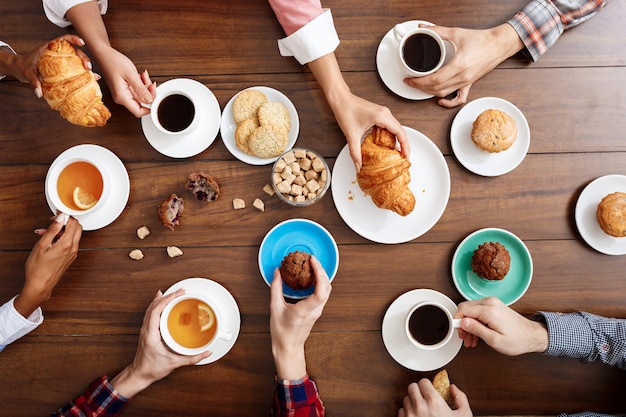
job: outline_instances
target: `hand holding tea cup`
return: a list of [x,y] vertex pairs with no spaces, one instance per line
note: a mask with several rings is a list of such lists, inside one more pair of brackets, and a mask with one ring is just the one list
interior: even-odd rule
[[513,310],[496,297],[489,297],[484,299],[462,302],[458,307],[455,317],[461,319],[461,327],[458,334],[464,341],[464,347],[477,347],[479,337],[495,350],[505,355],[514,356],[532,352],[544,352],[548,346],[548,334],[546,324],[528,319]]
[[332,290],[329,279],[322,265],[313,255],[310,260],[315,276],[315,292],[307,298],[294,303],[286,302],[283,293],[283,286],[282,279],[278,267],[274,272],[274,276],[271,286],[270,315],[270,329],[272,344],[272,349],[278,378],[294,380],[302,378],[306,373],[306,365],[304,349],[304,345],[315,323],[320,316]]
[[159,330],[160,317],[167,304],[176,298],[184,295],[184,290],[180,290],[165,296],[159,290],[145,313],[137,349],[134,360],[110,382],[125,398],[131,398],[155,382],[164,378],[174,370],[182,366],[193,365],[210,356],[211,352],[207,351],[191,356],[181,355],[173,352],[164,345]]

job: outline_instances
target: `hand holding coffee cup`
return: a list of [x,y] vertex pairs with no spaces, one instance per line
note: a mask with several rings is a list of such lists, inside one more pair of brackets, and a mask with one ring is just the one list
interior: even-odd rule
[[411,309],[407,315],[405,322],[405,330],[408,338],[416,347],[426,350],[433,350],[438,349],[446,345],[451,339],[454,333],[454,329],[460,327],[460,319],[453,319],[452,314],[449,310],[439,303],[430,301],[426,301],[418,304]]
[[220,312],[216,304],[204,295],[189,293],[177,297],[167,304],[160,318],[160,329],[163,340],[168,347],[175,352],[184,355],[193,355],[210,350],[219,341],[230,341],[233,336],[232,331],[224,327]]
[[432,74],[442,67],[446,60],[447,50],[443,39],[434,31],[425,27],[416,27],[412,29],[408,29],[402,24],[396,24],[393,29],[393,34],[397,44],[398,59],[400,66],[407,77],[421,77]]

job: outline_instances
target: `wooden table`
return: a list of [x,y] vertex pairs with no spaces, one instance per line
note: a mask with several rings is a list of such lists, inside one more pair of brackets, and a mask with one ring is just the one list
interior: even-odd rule
[[[527,316],[536,311],[585,311],[626,318],[625,257],[600,254],[581,240],[573,217],[578,194],[593,179],[608,174],[626,174],[626,95],[623,84],[626,77],[626,4],[615,1],[590,21],[564,34],[555,47],[533,65],[515,56],[472,86],[470,100],[492,95],[511,101],[523,111],[531,128],[531,147],[521,166],[500,177],[482,177],[465,170],[452,153],[449,136],[451,122],[459,109],[441,109],[434,100],[410,101],[398,97],[385,88],[376,70],[375,53],[382,36],[397,22],[419,18],[443,25],[482,28],[504,21],[525,4],[525,0],[507,2],[442,0],[422,3],[404,0],[362,3],[356,0],[328,0],[342,42],[336,53],[346,79],[356,94],[389,107],[401,122],[426,134],[444,154],[451,176],[451,196],[442,218],[431,230],[410,242],[394,245],[375,244],[352,231],[338,215],[330,192],[320,203],[305,209],[288,207],[260,191],[269,178],[269,166],[246,165],[232,156],[219,137],[206,151],[188,159],[171,159],[154,150],[144,138],[139,120],[113,102],[104,82],[104,100],[114,114],[105,128],[89,129],[72,126],[34,97],[32,89],[14,80],[0,82],[0,176],[3,180],[0,202],[3,232],[0,238],[0,300],[6,301],[22,288],[24,262],[37,238],[31,230],[46,226],[51,213],[44,198],[44,179],[50,163],[65,149],[83,143],[101,144],[122,158],[132,183],[128,205],[118,219],[104,229],[83,233],[80,252],[44,308],[45,324],[0,353],[0,396],[6,416],[46,415],[82,392],[88,383],[104,373],[113,375],[133,359],[143,314],[155,292],[188,277],[208,277],[222,284],[236,298],[241,314],[241,331],[233,350],[213,365],[180,369],[136,397],[123,413],[128,416],[169,415],[255,416],[267,414],[275,385],[269,333],[269,290],[261,278],[257,263],[258,248],[267,231],[284,219],[304,217],[325,225],[339,244],[340,266],[330,299],[307,344],[308,369],[317,382],[330,416],[395,416],[409,383],[434,374],[410,371],[394,361],[384,347],[380,329],[386,308],[402,293],[417,288],[436,288],[458,303],[464,301],[451,279],[450,264],[455,248],[469,233],[484,227],[505,228],[523,239],[533,256],[534,272],[531,287],[512,308]],[[284,36],[268,4],[261,0],[242,2],[114,0],[105,19],[113,44],[160,83],[175,77],[191,77],[210,87],[222,108],[235,93],[249,86],[266,85],[286,93],[299,111],[301,126],[297,145],[319,150],[331,165],[346,142],[312,75],[292,59],[279,56],[275,40]],[[475,415],[544,414],[590,410],[611,413],[626,411],[625,374],[616,368],[536,355],[508,358],[481,344],[477,349],[465,349],[446,367],[452,379],[468,396]],[[39,2],[1,2],[2,38],[22,53],[66,32],[47,22]],[[171,192],[185,192],[182,184],[188,172],[202,168],[216,177],[223,188],[219,201],[205,206],[189,199],[182,226],[173,232],[158,224],[155,206]],[[166,245],[179,245],[185,255],[171,260],[165,253]],[[140,242],[134,230],[146,224],[153,233]],[[141,248],[147,258],[135,262],[127,256],[131,249]],[[244,198],[249,208],[234,212],[231,199]],[[256,196],[266,201],[265,213],[249,205]]]

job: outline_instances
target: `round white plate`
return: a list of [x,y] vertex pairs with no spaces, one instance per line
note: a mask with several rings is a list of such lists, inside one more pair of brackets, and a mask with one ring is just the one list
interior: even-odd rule
[[[278,156],[273,158],[262,158],[248,154],[239,149],[236,144],[235,133],[237,126],[232,111],[233,102],[235,98],[239,93],[236,93],[228,102],[224,108],[220,129],[222,139],[227,149],[238,159],[252,165],[264,165],[272,163],[278,159]],[[295,145],[299,132],[299,121],[298,114],[295,107],[288,97],[279,91],[269,87],[261,86],[254,86],[241,91],[252,89],[260,91],[265,94],[269,101],[283,103],[289,111],[291,122],[291,127],[288,133],[288,143],[285,150],[289,150]]]
[[405,320],[410,310],[419,303],[426,301],[436,301],[448,309],[453,316],[457,312],[457,306],[453,301],[442,293],[429,289],[416,289],[407,292],[398,297],[388,308],[383,319],[382,328],[382,336],[385,347],[394,360],[403,366],[411,370],[425,372],[441,368],[448,364],[458,354],[463,342],[458,335],[458,331],[455,331],[450,341],[441,348],[436,350],[424,350],[414,345],[409,339],[405,331]]
[[[453,121],[450,134],[452,150],[461,164],[470,171],[483,176],[498,176],[510,172],[522,162],[528,151],[530,143],[530,130],[527,120],[519,108],[504,99],[492,97],[484,97],[470,102],[460,109]],[[498,153],[489,153],[478,148],[471,139],[471,134],[473,123],[483,110],[494,109],[504,111],[515,120],[517,128],[517,138],[514,144],[508,149]]]
[[[82,215],[78,215],[72,216],[77,219],[85,231],[97,230],[110,224],[119,216],[126,206],[129,197],[130,189],[130,180],[126,169],[123,163],[114,153],[107,149],[98,145],[90,144],[83,144],[72,147],[66,150],[59,155],[51,165],[49,171],[50,172],[59,160],[87,155],[95,159],[102,165],[109,175],[111,183],[111,192],[108,201],[102,206]],[[48,204],[53,213],[56,213],[57,209],[50,200],[46,187],[45,196]]]
[[[412,100],[422,100],[431,98],[433,95],[424,92],[416,88],[406,85],[403,80],[407,77],[403,72],[398,61],[397,48],[397,42],[393,34],[393,27],[384,35],[377,50],[376,60],[378,73],[386,86],[393,92],[401,97]],[[429,22],[421,20],[412,20],[401,23],[407,30],[411,30],[417,27],[421,24],[433,26],[433,24]],[[443,65],[445,65],[451,60],[454,55],[454,47],[449,42],[444,40],[446,47],[446,57]]]
[[392,244],[406,242],[421,236],[436,224],[446,208],[450,192],[450,176],[447,164],[441,152],[431,140],[420,132],[404,126],[411,146],[410,188],[415,195],[416,203],[414,210],[404,218],[392,211],[377,207],[370,198],[361,191],[356,179],[356,172],[347,144],[339,154],[333,169],[331,187],[336,208],[346,224],[359,235],[375,242]]
[[167,81],[157,87],[158,95],[172,90],[183,91],[189,94],[194,100],[200,123],[194,131],[187,133],[175,135],[169,135],[161,132],[154,124],[149,114],[141,118],[142,129],[147,140],[161,154],[174,158],[185,158],[197,155],[207,149],[214,141],[219,130],[221,115],[220,106],[215,96],[210,89],[203,84],[193,79],[180,78]]
[[619,238],[608,235],[599,226],[596,215],[597,207],[601,200],[607,195],[616,192],[622,192],[626,193],[626,176],[614,174],[597,178],[588,184],[581,193],[577,201],[575,211],[575,220],[579,231],[582,237],[591,247],[599,252],[609,255],[622,255],[626,254],[626,237]]
[[213,301],[213,302],[220,311],[225,328],[231,331],[233,336],[231,340],[227,341],[218,339],[211,349],[212,353],[209,357],[200,361],[195,365],[205,365],[216,361],[223,357],[231,350],[235,343],[239,334],[241,322],[240,314],[237,303],[234,298],[228,290],[218,283],[206,278],[190,278],[177,282],[165,291],[164,295],[174,292],[181,288],[185,289],[185,293],[198,293],[202,294]]

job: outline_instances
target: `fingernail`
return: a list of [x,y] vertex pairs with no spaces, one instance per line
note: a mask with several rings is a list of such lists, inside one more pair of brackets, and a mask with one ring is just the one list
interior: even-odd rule
[[81,38],[79,38],[79,43],[84,46],[85,45],[85,41]]
[[43,95],[42,92],[41,88],[37,87],[36,89],[35,87],[35,93],[38,98],[42,98]]
[[40,232],[44,231],[44,229],[35,229],[34,232],[35,234],[39,235]]
[[91,70],[93,69],[92,64],[89,60],[86,65],[87,65],[88,69]]
[[64,213],[59,213],[56,217],[54,222],[61,223],[64,225],[66,225],[69,219],[69,215],[68,215]]

